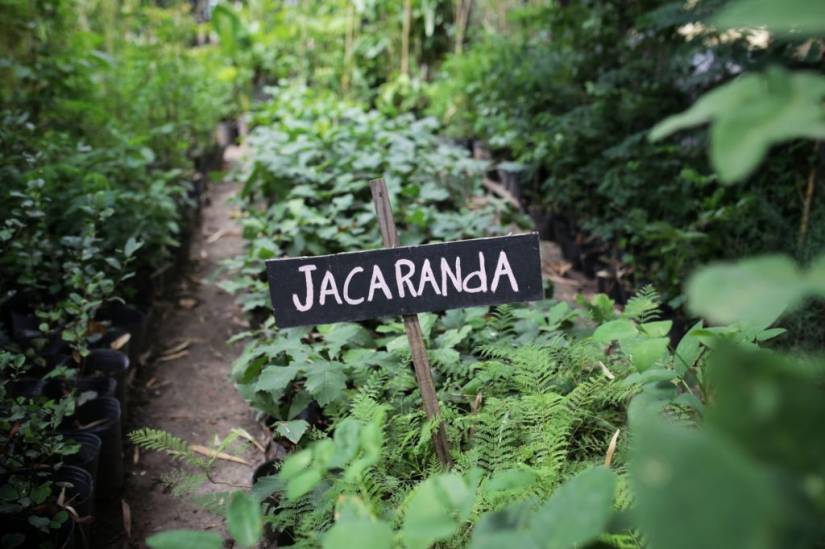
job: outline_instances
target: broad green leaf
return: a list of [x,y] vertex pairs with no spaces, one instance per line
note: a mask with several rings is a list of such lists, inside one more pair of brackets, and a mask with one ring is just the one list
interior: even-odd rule
[[536,543],[528,529],[527,519],[531,516],[529,509],[516,505],[501,511],[483,513],[474,528],[470,544],[470,549],[499,549],[505,547],[515,549],[540,549],[545,546]]
[[287,439],[294,444],[297,444],[303,435],[308,430],[309,425],[305,420],[297,419],[299,420],[283,421],[276,422],[276,432]]
[[427,479],[416,487],[406,509],[401,534],[404,545],[409,549],[425,549],[437,541],[444,540],[456,533],[463,522],[469,519],[475,499],[475,492],[460,475],[453,473],[435,475]]
[[265,391],[272,392],[279,395],[287,388],[290,382],[294,379],[301,369],[299,366],[286,366],[270,365],[263,370],[255,386],[255,391]]
[[795,304],[805,295],[808,285],[794,263],[785,256],[763,256],[743,260],[736,263],[722,263],[703,268],[688,280],[686,291],[690,310],[694,313],[717,323],[727,324],[739,321],[758,328],[768,327],[787,309]]
[[288,481],[286,493],[287,497],[292,500],[296,499],[311,491],[322,479],[322,472],[317,469],[308,469]]
[[329,349],[330,358],[338,358],[341,350],[343,346],[362,347],[370,346],[372,339],[368,331],[360,325],[355,323],[340,323],[321,326],[318,329]]
[[525,469],[508,469],[496,473],[483,487],[485,493],[494,492],[522,488],[528,486],[537,480],[538,476],[535,472]]
[[213,532],[204,532],[189,530],[170,530],[149,536],[146,540],[146,545],[152,549],[221,549],[223,546],[223,540],[221,536]]
[[613,341],[635,336],[639,333],[636,325],[633,321],[625,319],[619,319],[607,322],[599,326],[594,332],[592,337],[596,341],[602,343],[608,343]]
[[243,547],[251,547],[258,543],[262,533],[262,521],[260,505],[255,497],[246,492],[238,491],[232,494],[228,503],[226,512],[227,528],[237,544]]
[[682,338],[674,351],[674,367],[680,375],[693,366],[700,357],[702,349],[700,340],[693,332],[702,328],[703,323],[700,319]]
[[341,397],[346,386],[346,377],[343,372],[342,365],[325,361],[319,361],[313,363],[306,368],[306,388],[316,399],[318,403],[322,407]]
[[654,141],[679,130],[712,121],[710,157],[714,167],[723,182],[739,181],[749,175],[761,161],[771,145],[797,138],[825,139],[825,111],[822,107],[822,100],[825,95],[825,76],[804,72],[789,72],[776,66],[763,73],[744,75],[704,95],[688,111],[668,118],[656,126],[649,135]]
[[546,503],[541,506],[529,522],[531,535],[537,546],[558,549],[570,548],[584,544],[596,538],[605,530],[612,511],[616,478],[616,474],[601,465],[580,473],[560,486]]
[[344,468],[355,456],[359,448],[360,435],[362,427],[358,421],[351,417],[347,417],[339,423],[334,432],[333,439],[335,451],[327,467]]
[[756,549],[775,547],[779,497],[768,473],[761,469],[736,447],[706,430],[693,430],[668,424],[652,416],[647,416],[634,423],[634,442],[630,464],[630,478],[636,504],[633,516],[652,549],[678,549],[746,547]]
[[773,34],[799,33],[808,34],[825,34],[825,3],[817,0],[739,0],[726,5],[712,21],[716,25],[722,28],[765,27]]
[[630,356],[634,368],[639,372],[644,372],[652,366],[667,353],[669,342],[668,337],[646,338],[639,337],[622,340],[621,345],[623,351]]
[[820,297],[825,297],[825,255],[821,255],[813,261],[808,271],[808,282],[814,294]]
[[672,327],[672,321],[668,320],[663,321],[657,321],[644,323],[639,326],[640,331],[645,334],[652,337],[665,337],[669,334]]
[[284,460],[279,473],[279,477],[284,480],[289,480],[308,468],[312,462],[313,458],[312,450],[306,449],[291,454]]
[[322,545],[326,549],[338,549],[348,547],[354,547],[366,549],[391,549],[393,545],[393,531],[389,524],[383,521],[364,518],[337,521],[334,526],[324,535]]

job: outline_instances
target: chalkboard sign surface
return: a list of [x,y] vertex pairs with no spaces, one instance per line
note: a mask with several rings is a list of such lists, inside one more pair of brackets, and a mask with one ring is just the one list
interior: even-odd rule
[[267,267],[270,292],[277,325],[283,327],[350,321],[393,315],[408,315],[420,312],[538,300],[543,299],[538,233],[476,239],[418,246],[389,248],[321,256],[268,260]]

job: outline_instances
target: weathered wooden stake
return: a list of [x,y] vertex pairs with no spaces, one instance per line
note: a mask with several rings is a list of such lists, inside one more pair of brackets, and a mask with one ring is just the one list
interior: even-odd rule
[[[428,419],[439,418],[440,410],[417,314],[403,316],[405,328],[411,350],[415,373]],[[383,179],[377,179],[370,182],[370,188],[383,242],[386,247],[395,247],[399,245],[397,233],[388,193]],[[433,444],[439,460],[445,467],[452,466],[444,423],[441,421],[433,437]]]

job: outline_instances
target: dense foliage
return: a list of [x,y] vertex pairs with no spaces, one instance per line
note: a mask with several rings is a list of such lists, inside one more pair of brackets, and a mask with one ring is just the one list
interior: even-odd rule
[[0,27],[0,120],[0,210],[3,214],[0,229],[0,433],[0,506],[2,547],[60,546],[72,532],[71,522],[88,523],[75,496],[66,496],[65,465],[78,455],[78,444],[68,434],[84,423],[80,406],[102,394],[83,385],[82,377],[91,375],[90,348],[122,348],[127,339],[112,331],[110,308],[124,300],[145,308],[159,286],[161,274],[176,263],[196,202],[195,160],[209,157],[215,124],[235,108],[230,86],[212,78],[213,66],[222,62],[217,54],[190,48],[197,29],[184,6],[167,9],[133,3],[47,1],[13,1],[3,3]]
[[[2,532],[4,545],[20,544],[33,527],[48,542],[74,518],[53,475],[76,449],[59,430],[93,394],[70,385],[106,332],[105,308],[119,296],[138,302],[174,260],[194,192],[192,162],[208,152],[215,123],[243,108],[248,156],[231,176],[239,178],[243,254],[227,263],[223,289],[235,294],[253,322],[228,375],[271,433],[277,457],[258,471],[251,489],[198,500],[224,516],[234,544],[247,547],[266,540],[304,547],[719,547],[818,547],[825,541],[825,438],[815,419],[825,415],[823,358],[795,345],[801,340],[821,353],[821,304],[825,296],[825,204],[820,185],[825,118],[822,66],[825,8],[804,0],[474,2],[437,0],[286,2],[263,0],[197,6],[208,25],[196,25],[186,6],[9,2],[3,23],[2,158],[0,286],[9,334],[2,334],[0,513],[27,518],[23,530]],[[388,184],[403,245],[538,230],[560,243],[570,261],[601,280],[604,293],[579,298],[577,306],[555,301],[424,314],[420,320],[442,415],[429,420],[423,411],[403,324],[393,318],[280,330],[268,307],[264,260],[377,248],[381,242],[366,182],[378,176]],[[213,460],[195,454],[186,440],[146,427],[129,435],[141,449],[166,452],[179,465],[162,480],[176,495],[193,494],[208,479]],[[153,548],[224,546],[217,533],[180,530],[156,534],[146,541]],[[70,383],[60,397],[21,395],[22,381],[34,375]],[[431,442],[443,426],[452,466],[440,464]],[[217,444],[221,450],[244,434],[236,430]],[[503,185],[516,200],[501,199]]]
[[[771,37],[755,32],[731,32],[697,22],[710,16],[720,2],[685,2],[635,1],[536,5],[519,12],[512,33],[487,35],[464,55],[448,59],[432,89],[432,111],[448,121],[454,135],[483,139],[500,159],[518,161],[521,191],[526,201],[558,241],[584,240],[588,243],[569,252],[577,263],[629,288],[650,282],[660,289],[673,307],[680,307],[682,278],[695,265],[713,258],[731,258],[754,252],[791,251],[804,261],[825,244],[820,230],[799,229],[804,210],[808,227],[822,226],[825,210],[820,199],[809,205],[800,196],[800,187],[820,160],[812,142],[795,142],[781,146],[757,172],[734,171],[712,156],[719,178],[706,162],[707,135],[701,130],[682,135],[678,141],[649,142],[647,132],[660,120],[687,107],[703,92],[744,72],[782,62],[801,68],[821,69],[822,43],[798,34]],[[732,187],[718,183],[744,179],[747,174],[748,180]]]

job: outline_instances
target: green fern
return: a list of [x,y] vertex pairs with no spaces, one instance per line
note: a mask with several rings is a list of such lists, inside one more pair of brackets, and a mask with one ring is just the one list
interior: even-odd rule
[[623,317],[636,320],[642,323],[651,322],[659,319],[661,315],[660,307],[661,301],[661,295],[650,285],[646,285],[637,291],[635,295],[629,299],[625,307]]
[[128,435],[131,442],[143,450],[158,451],[165,453],[177,461],[185,461],[194,464],[200,464],[201,461],[191,450],[188,442],[165,431],[146,427],[132,432]]

